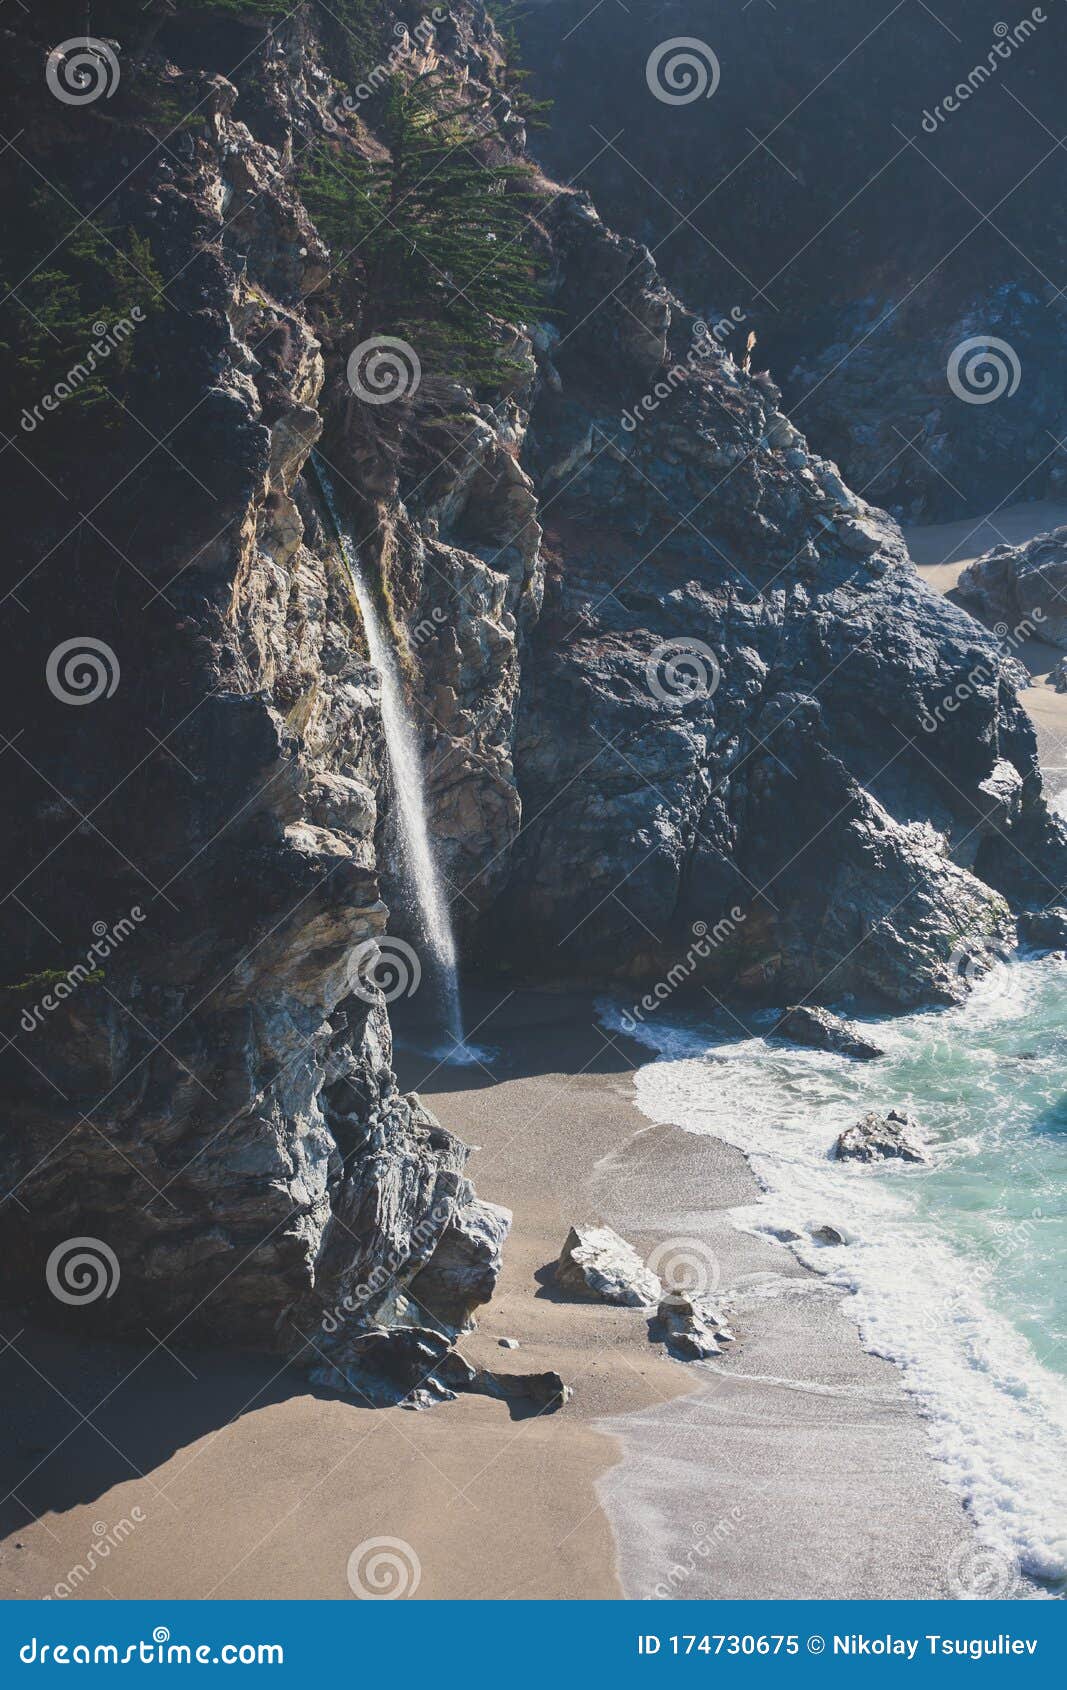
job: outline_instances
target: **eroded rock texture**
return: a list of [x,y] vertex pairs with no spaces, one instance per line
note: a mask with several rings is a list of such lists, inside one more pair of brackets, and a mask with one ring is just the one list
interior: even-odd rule
[[[351,39],[310,2],[272,26],[267,8],[153,3],[94,10],[94,27],[115,41],[122,81],[101,101],[69,105],[47,92],[48,53],[82,26],[81,8],[48,4],[11,20],[0,67],[15,143],[0,162],[17,256],[40,274],[58,201],[96,227],[108,265],[145,304],[129,360],[91,407],[71,398],[20,421],[57,377],[45,358],[6,370],[11,491],[5,549],[4,775],[10,824],[3,839],[5,1295],[38,1299],[54,1247],[86,1234],[104,1241],[122,1267],[118,1286],[81,1313],[110,1326],[306,1351],[326,1371],[404,1330],[397,1370],[411,1386],[493,1288],[507,1214],[475,1197],[464,1175],[465,1148],[395,1084],[385,1004],[365,979],[366,947],[389,929],[419,940],[395,895],[379,692],[346,572],[307,461],[321,451],[391,618],[425,743],[433,825],[468,966],[536,980],[669,980],[779,1003],[855,990],[895,1005],[949,998],[965,988],[958,963],[1010,937],[1017,911],[1062,903],[1063,835],[1044,807],[1031,735],[997,641],[918,581],[893,522],[852,494],[782,412],[777,389],[702,337],[643,247],[610,231],[584,195],[543,181],[531,236],[547,277],[544,321],[493,327],[511,350],[508,380],[472,391],[432,359],[415,405],[364,405],[344,379],[349,352],[365,330],[358,264],[342,319],[321,303],[335,261],[298,192],[301,159],[319,144],[363,160],[381,155],[373,102],[343,104],[354,77]],[[434,66],[486,109],[476,145],[496,163],[523,157],[523,125],[503,88],[502,47],[481,7],[460,4],[392,70],[402,79]],[[92,648],[88,685],[63,665],[67,641]],[[940,701],[963,684],[966,701],[946,714]]]

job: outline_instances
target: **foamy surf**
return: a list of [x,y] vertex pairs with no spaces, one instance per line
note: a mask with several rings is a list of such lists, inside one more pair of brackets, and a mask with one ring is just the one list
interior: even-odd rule
[[[872,1023],[868,1031],[887,1053],[880,1062],[861,1064],[764,1037],[772,1016],[759,1016],[749,1038],[730,1027],[653,1023],[635,1029],[611,1006],[601,1006],[605,1024],[643,1042],[657,1057],[635,1074],[637,1104],[648,1119],[725,1139],[745,1153],[764,1194],[757,1203],[731,1212],[734,1223],[757,1235],[788,1236],[799,1257],[838,1287],[868,1349],[899,1364],[906,1387],[922,1407],[940,1471],[971,1510],[981,1538],[1031,1577],[1058,1584],[1067,1575],[1067,1303],[1060,1250],[1067,1236],[1064,1197],[1067,1180],[1065,981],[1063,966],[1049,960],[999,967],[960,1008]],[[873,1168],[831,1160],[829,1153],[838,1133],[868,1111],[907,1107],[928,1130],[932,1160],[929,1168]],[[845,1238],[841,1246],[819,1242],[812,1233],[829,1225]]]

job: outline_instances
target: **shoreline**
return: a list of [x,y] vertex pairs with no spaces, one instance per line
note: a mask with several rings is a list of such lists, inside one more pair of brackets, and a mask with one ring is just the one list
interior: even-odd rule
[[[470,1396],[419,1414],[367,1409],[309,1386],[305,1372],[276,1358],[71,1340],[4,1316],[5,1370],[0,1387],[10,1430],[0,1452],[0,1598],[55,1595],[102,1541],[109,1552],[69,1589],[74,1597],[352,1598],[348,1557],[370,1538],[398,1539],[414,1556],[419,1598],[957,1597],[979,1544],[971,1521],[939,1473],[922,1417],[895,1364],[867,1352],[842,1296],[783,1245],[742,1230],[729,1215],[756,1200],[760,1187],[744,1155],[722,1140],[651,1122],[639,1112],[632,1074],[652,1053],[604,1030],[583,993],[469,994],[470,1038],[487,1047],[488,1067],[446,1068],[408,1043],[401,1016],[395,1063],[404,1088],[418,1089],[444,1124],[476,1147],[470,1169],[481,1195],[515,1211],[499,1289],[461,1350],[477,1363],[506,1371],[558,1370],[577,1393],[559,1415],[522,1417],[503,1403]],[[728,1302],[739,1341],[718,1363],[682,1365],[648,1340],[646,1312],[557,1299],[548,1273],[573,1222],[609,1223],[644,1256],[666,1244],[704,1263],[710,1294]],[[1067,782],[1067,703],[1024,652],[1038,683],[1022,696],[1037,725],[1043,769]],[[922,574],[941,591],[952,591],[974,523],[908,532]],[[1033,506],[998,514],[998,524],[1013,540],[1039,531],[1067,509]]]

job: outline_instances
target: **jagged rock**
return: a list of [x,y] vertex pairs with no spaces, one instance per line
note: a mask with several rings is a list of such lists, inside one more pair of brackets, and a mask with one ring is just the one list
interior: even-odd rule
[[920,1124],[911,1115],[892,1109],[885,1118],[871,1111],[862,1120],[839,1135],[833,1153],[836,1158],[869,1162],[902,1160],[912,1163],[926,1163],[929,1159],[922,1143]]
[[1067,646],[1067,525],[1018,545],[1001,544],[964,569],[957,585],[958,596],[990,623],[996,623],[1010,631],[1024,626],[1023,637],[1036,637],[1061,647]]
[[863,1060],[873,1060],[885,1054],[880,1047],[860,1035],[844,1020],[823,1008],[811,1006],[795,1006],[787,1010],[772,1029],[772,1036],[787,1038],[794,1042]]
[[661,1300],[654,1318],[650,1323],[650,1336],[657,1341],[665,1342],[670,1352],[680,1359],[698,1360],[721,1354],[724,1346],[734,1342],[734,1335],[721,1312],[703,1300],[674,1295]]
[[1067,946],[1067,908],[1059,907],[1023,912],[1019,918],[1019,932],[1021,940],[1026,944],[1037,949],[1055,951]]
[[657,1303],[661,1293],[660,1280],[645,1265],[632,1247],[609,1227],[576,1226],[571,1229],[556,1266],[555,1281],[558,1288],[581,1300],[602,1301],[632,1307],[646,1307]]
[[1060,659],[1053,672],[1053,683],[1057,693],[1067,693],[1067,656]]

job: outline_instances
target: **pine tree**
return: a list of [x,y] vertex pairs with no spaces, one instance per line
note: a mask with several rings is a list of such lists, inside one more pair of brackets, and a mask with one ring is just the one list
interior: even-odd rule
[[454,90],[432,71],[406,87],[392,86],[376,128],[390,152],[383,161],[369,161],[335,150],[321,150],[302,184],[305,200],[341,270],[358,264],[367,290],[361,332],[401,334],[413,340],[421,356],[435,351],[452,373],[475,384],[498,385],[507,367],[495,325],[525,320],[539,308],[540,292],[529,217],[536,198],[528,166],[484,163],[475,149],[483,142],[473,108],[456,104]]

